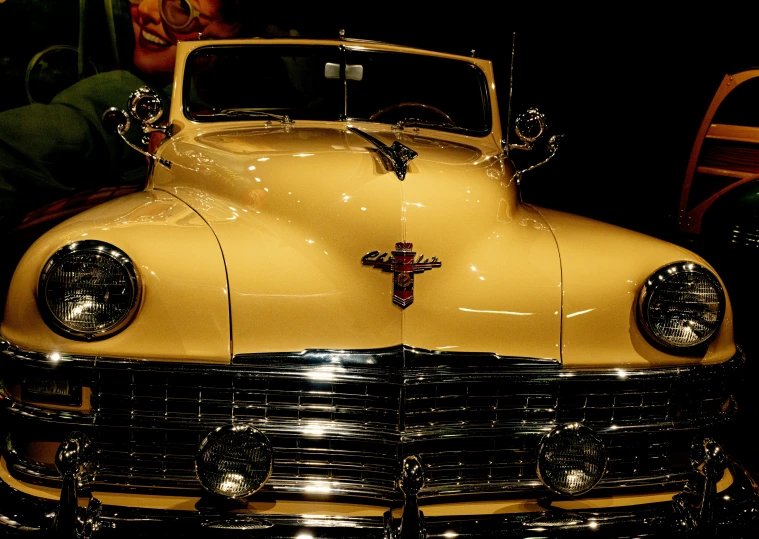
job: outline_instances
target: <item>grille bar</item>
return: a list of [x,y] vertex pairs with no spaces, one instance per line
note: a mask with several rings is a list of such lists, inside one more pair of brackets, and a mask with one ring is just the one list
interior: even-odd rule
[[[321,352],[240,357],[227,367],[107,360],[62,362],[55,370],[92,389],[91,414],[81,421],[90,425],[96,449],[93,484],[120,486],[156,485],[198,487],[193,462],[199,441],[213,428],[234,421],[247,421],[268,435],[275,451],[273,475],[264,488],[276,492],[327,492],[393,500],[399,495],[395,487],[400,459],[409,453],[419,456],[425,468],[426,485],[420,496],[448,493],[533,490],[539,485],[535,465],[540,438],[558,424],[580,421],[599,432],[607,444],[609,459],[606,474],[599,485],[659,485],[664,481],[680,481],[691,469],[687,451],[696,429],[722,422],[731,412],[730,381],[743,361],[742,353],[722,365],[665,368],[625,372],[624,378],[611,371],[566,371],[554,362],[476,354],[440,354],[400,347],[367,352]],[[72,417],[25,410],[39,421],[69,428]],[[25,356],[14,368],[39,375],[41,361]]]

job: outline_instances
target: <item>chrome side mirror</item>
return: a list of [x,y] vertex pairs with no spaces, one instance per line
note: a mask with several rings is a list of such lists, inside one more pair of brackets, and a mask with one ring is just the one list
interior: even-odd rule
[[170,169],[171,163],[148,152],[129,141],[125,136],[131,125],[130,116],[140,123],[143,134],[141,141],[143,145],[148,145],[150,134],[154,132],[160,132],[169,138],[172,133],[172,125],[163,125],[159,126],[153,125],[159,120],[163,113],[163,104],[158,94],[147,86],[143,86],[131,93],[127,101],[127,108],[129,112],[113,107],[106,110],[101,118],[101,125],[107,133],[119,136],[128,146],[146,156],[152,161],[156,160]]
[[508,144],[504,141],[504,150],[508,153],[511,149],[526,150],[533,150],[533,144],[543,136],[546,130],[546,122],[544,114],[540,112],[537,108],[530,108],[516,117],[514,128],[515,132],[522,142],[518,144]]
[[553,158],[558,150],[560,143],[565,135],[560,134],[551,136],[546,147],[548,154],[543,160],[533,165],[521,170],[518,170],[515,175],[515,178],[518,185],[521,183],[521,180],[524,173],[529,172],[545,164]]
[[[545,135],[547,128],[545,117],[537,108],[530,108],[518,116],[515,121],[514,130],[522,142],[518,144],[509,144],[506,140],[502,141],[503,150],[508,157],[511,150],[533,150],[535,143]],[[551,136],[547,142],[546,147],[547,156],[541,161],[528,167],[516,172],[515,177],[518,185],[524,173],[531,171],[543,165],[553,158],[557,152],[561,141],[565,135],[559,134]]]
[[171,137],[172,126],[159,126],[153,125],[159,120],[163,114],[163,104],[160,98],[156,92],[147,86],[142,86],[130,94],[127,103],[127,108],[131,116],[140,123],[143,133],[143,144],[147,144],[150,133],[157,131],[164,133],[167,137]]
[[545,116],[538,109],[532,108],[517,116],[515,123],[515,131],[518,137],[526,144],[531,144],[538,140],[544,134],[546,127]]
[[146,86],[143,86],[134,91],[128,98],[127,106],[131,115],[145,126],[153,124],[160,119],[163,113],[163,105],[159,96],[153,90]]

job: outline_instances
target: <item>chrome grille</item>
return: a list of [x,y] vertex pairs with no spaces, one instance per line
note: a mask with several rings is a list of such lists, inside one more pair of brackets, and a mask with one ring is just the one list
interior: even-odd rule
[[[426,481],[421,497],[443,493],[514,492],[543,488],[536,475],[537,449],[542,436],[558,424],[580,421],[596,430],[607,443],[609,458],[606,474],[597,487],[659,485],[683,480],[691,469],[688,453],[691,440],[699,430],[721,422],[731,413],[730,381],[743,357],[720,365],[621,371],[568,371],[556,363],[478,354],[439,354],[400,347],[378,351],[352,352],[316,352],[238,357],[232,365],[218,366],[101,360],[95,363],[74,361],[68,367],[71,378],[92,390],[92,414],[79,420],[96,445],[92,483],[100,486],[154,486],[200,488],[194,473],[194,457],[199,443],[212,428],[234,421],[247,421],[267,434],[275,450],[273,474],[264,489],[276,492],[325,492],[390,500],[399,497],[395,484],[401,458],[416,454],[424,464]],[[27,360],[22,369],[35,370]]]

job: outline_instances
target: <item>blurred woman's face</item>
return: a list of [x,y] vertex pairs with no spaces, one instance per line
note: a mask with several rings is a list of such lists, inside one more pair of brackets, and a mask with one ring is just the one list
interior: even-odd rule
[[172,75],[174,70],[177,41],[197,39],[209,24],[220,19],[219,11],[223,0],[131,0],[131,17],[134,33],[135,45],[133,60],[135,67],[144,72],[153,75]]

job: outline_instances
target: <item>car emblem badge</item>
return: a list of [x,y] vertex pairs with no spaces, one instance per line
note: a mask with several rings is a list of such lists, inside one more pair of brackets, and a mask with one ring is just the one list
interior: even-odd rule
[[395,250],[391,252],[391,256],[387,258],[388,252],[371,251],[362,257],[362,264],[372,266],[386,272],[394,272],[394,285],[393,302],[403,308],[412,304],[414,299],[413,295],[414,275],[442,265],[436,256],[426,260],[422,253],[415,262],[416,253],[412,249],[412,243],[397,242]]

